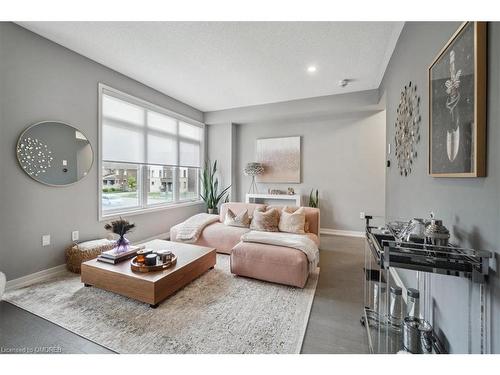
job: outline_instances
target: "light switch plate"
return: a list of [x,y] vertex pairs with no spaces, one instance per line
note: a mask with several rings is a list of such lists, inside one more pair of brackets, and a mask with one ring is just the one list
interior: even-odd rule
[[72,236],[71,234],[72,240],[73,241],[78,241],[79,239],[79,231],[72,231]]
[[365,212],[360,212],[360,219],[365,219]]
[[42,246],[46,246],[50,245],[51,237],[50,239],[50,234],[46,234],[48,235],[43,235],[42,238]]

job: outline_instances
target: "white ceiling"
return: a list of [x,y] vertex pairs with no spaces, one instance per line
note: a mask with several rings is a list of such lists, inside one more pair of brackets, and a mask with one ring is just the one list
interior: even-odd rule
[[[179,100],[203,111],[209,111],[378,88],[403,26],[402,22],[18,22],[24,27],[51,40]],[[338,81],[345,78],[354,80],[345,88],[339,88]],[[310,64],[317,67],[316,74],[307,74],[306,69]]]

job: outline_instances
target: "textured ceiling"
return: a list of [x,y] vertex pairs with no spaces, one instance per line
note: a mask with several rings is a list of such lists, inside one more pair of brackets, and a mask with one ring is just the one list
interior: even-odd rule
[[[403,25],[399,22],[19,22],[20,25],[32,31],[164,93],[203,111],[208,111],[373,89],[378,87]],[[344,78],[353,80],[346,88],[339,88],[338,81]],[[308,74],[305,69],[310,65],[315,65],[318,70],[313,74]]]

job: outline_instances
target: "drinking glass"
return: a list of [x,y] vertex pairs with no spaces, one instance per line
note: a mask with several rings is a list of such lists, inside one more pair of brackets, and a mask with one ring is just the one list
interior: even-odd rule
[[387,224],[388,228],[393,236],[394,236],[396,243],[397,246],[401,246],[402,241],[405,237],[407,233],[410,226],[410,222],[397,221],[393,221]]

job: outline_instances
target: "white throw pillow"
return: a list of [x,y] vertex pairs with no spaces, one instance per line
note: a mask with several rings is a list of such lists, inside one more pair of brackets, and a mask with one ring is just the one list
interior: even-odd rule
[[248,214],[248,210],[246,210],[246,209],[237,215],[230,209],[228,209],[225,216],[224,224],[228,226],[233,226],[247,228],[250,226],[250,219]]
[[305,234],[305,209],[302,207],[291,213],[285,207],[281,213],[279,223],[279,231],[283,232],[299,234]]

